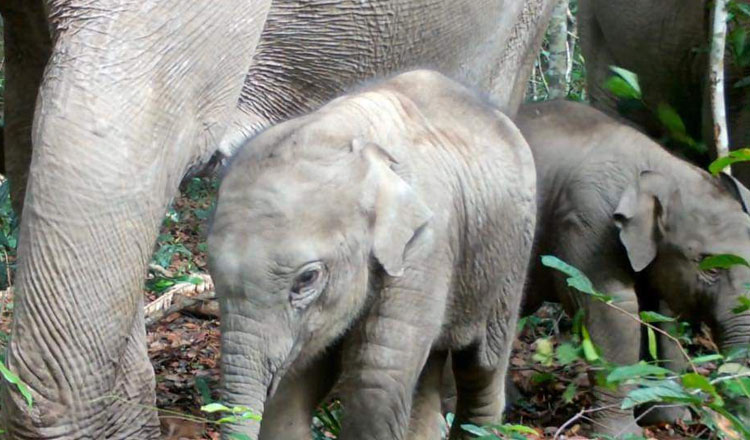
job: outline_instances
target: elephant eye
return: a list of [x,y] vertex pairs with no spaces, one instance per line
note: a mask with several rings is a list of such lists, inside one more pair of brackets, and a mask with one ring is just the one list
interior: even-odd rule
[[299,270],[297,275],[293,279],[291,287],[290,300],[293,306],[298,309],[303,309],[314,301],[323,290],[327,281],[327,273],[325,265],[321,262],[315,262],[306,265]]
[[296,277],[293,284],[292,291],[298,293],[308,287],[312,285],[319,279],[321,275],[321,271],[318,269],[308,269]]

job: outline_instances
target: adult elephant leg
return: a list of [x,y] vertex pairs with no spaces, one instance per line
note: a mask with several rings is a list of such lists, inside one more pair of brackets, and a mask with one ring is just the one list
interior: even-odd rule
[[37,95],[44,71],[51,49],[51,40],[48,29],[46,10],[42,0],[7,0],[0,3],[0,12],[4,21],[5,79],[4,98],[5,112],[2,148],[4,173],[11,183],[11,199],[17,214],[21,213],[31,157],[31,131]]
[[434,352],[430,354],[420,376],[413,402],[407,438],[409,440],[429,440],[441,438],[441,429],[443,422],[441,411],[441,393],[443,378],[443,374],[448,356],[447,352]]
[[[8,365],[31,390],[35,402],[30,409],[13,387],[1,387],[2,425],[10,438],[156,438],[160,435],[154,406],[153,375],[145,350],[141,286],[164,211],[189,163],[207,154],[223,132],[224,121],[236,102],[269,2],[226,1],[219,8],[213,0],[150,0],[126,5],[114,0],[101,0],[94,9],[88,1],[51,2],[55,43],[40,91],[33,134],[34,149],[19,240],[15,314],[7,357]],[[223,52],[231,46],[237,53]]]
[[338,353],[334,351],[328,353],[300,371],[294,371],[287,374],[280,382],[277,393],[266,403],[261,424],[259,440],[292,439],[302,440],[312,438],[311,425],[313,412],[319,403],[327,396],[338,377]]

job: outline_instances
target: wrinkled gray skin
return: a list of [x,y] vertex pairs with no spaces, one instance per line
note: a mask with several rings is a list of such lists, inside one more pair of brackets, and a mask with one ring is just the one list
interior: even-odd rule
[[[522,107],[515,121],[532,148],[538,175],[538,206],[537,229],[522,314],[530,314],[544,301],[560,302],[570,316],[583,307],[587,329],[607,360],[622,364],[634,364],[640,357],[641,329],[636,322],[591,297],[567,288],[564,275],[541,265],[541,255],[554,255],[583,271],[599,290],[615,297],[618,305],[632,314],[642,310],[653,310],[695,323],[704,322],[713,330],[723,350],[750,343],[750,313],[732,314],[750,279],[750,268],[735,266],[728,270],[701,271],[697,265],[706,255],[729,254],[750,258],[750,217],[743,209],[750,201],[747,190],[729,176],[712,177],[704,171],[673,156],[642,134],[583,104],[560,101]],[[637,430],[631,411],[603,411],[593,430],[613,434]],[[673,368],[684,368],[684,361],[673,344],[665,339],[659,341],[660,357],[671,361]],[[619,404],[623,394],[598,391],[599,405]]]
[[[309,425],[314,405],[322,394],[315,369],[332,362],[330,348],[340,342],[341,367],[339,390],[345,413],[340,439],[404,439],[414,401],[419,423],[412,425],[410,438],[439,438],[439,401],[437,394],[412,396],[416,387],[433,392],[448,350],[452,350],[458,397],[456,427],[463,423],[483,424],[499,419],[503,406],[504,379],[532,240],[535,212],[535,174],[528,146],[508,118],[460,85],[432,71],[413,71],[336,100],[313,113],[273,127],[247,143],[235,158],[221,187],[209,243],[210,263],[221,305],[224,400],[265,412],[261,438],[310,438]],[[255,421],[228,427],[224,433],[243,433],[255,438],[260,428]],[[459,428],[451,438],[465,438]]]
[[[2,0],[0,10],[7,23],[6,166],[17,196],[27,187],[19,243],[13,338],[8,350],[8,365],[31,388],[35,402],[30,410],[12,387],[2,387],[1,423],[12,438],[157,438],[158,426],[154,405],[153,372],[145,351],[141,287],[161,219],[186,170],[211,156],[230,127],[238,101],[255,109],[265,120],[250,132],[318,105],[358,80],[423,64],[440,69],[488,92],[512,115],[521,98],[534,55],[544,31],[551,0],[420,1],[407,0],[274,2],[265,36],[260,36],[271,1],[207,0],[176,1],[72,0]],[[31,102],[39,94],[35,115]],[[51,54],[42,77],[47,51]],[[48,20],[53,38],[46,36]],[[260,37],[261,49],[252,57]]]
[[[710,33],[710,0],[581,0],[579,4],[578,22],[582,51],[586,61],[588,91],[591,104],[612,116],[618,115],[615,97],[602,86],[612,74],[610,66],[615,64],[638,74],[644,100],[654,110],[661,103],[668,103],[674,107],[683,119],[689,133],[696,139],[705,139],[708,144],[714,143],[714,132],[708,97],[708,45]],[[725,65],[729,144],[731,148],[746,148],[750,142],[750,87],[733,87],[737,81],[750,75],[750,68],[742,68],[735,65],[728,47]],[[625,116],[652,136],[663,136],[663,126],[651,112],[629,112]],[[746,185],[750,185],[750,165],[738,164],[732,168],[736,177]]]

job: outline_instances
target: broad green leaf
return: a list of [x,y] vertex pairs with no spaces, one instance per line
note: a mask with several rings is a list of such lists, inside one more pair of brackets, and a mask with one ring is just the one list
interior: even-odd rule
[[244,434],[229,434],[229,437],[234,440],[252,440],[248,435]]
[[6,381],[16,386],[18,390],[27,402],[29,408],[31,408],[33,403],[33,398],[31,392],[26,384],[22,382],[18,376],[7,368],[4,363],[0,363],[0,373]]
[[563,394],[562,395],[563,400],[567,403],[572,403],[573,400],[577,391],[577,387],[574,382],[573,384],[572,381],[566,388]]
[[203,412],[211,413],[218,412],[230,412],[233,410],[232,409],[220,403],[211,403],[200,407],[202,408],[199,409]]
[[586,325],[581,325],[582,340],[582,347],[585,359],[589,362],[593,362],[599,359],[599,356],[595,347],[585,326]]
[[640,99],[641,97],[640,93],[635,89],[630,86],[624,79],[618,76],[611,76],[604,84],[604,88],[610,91],[614,95],[618,98],[625,99]]
[[658,354],[656,336],[655,332],[652,327],[647,327],[648,346],[649,354],[653,360],[658,360]]
[[672,135],[680,134],[684,135],[686,132],[686,128],[683,121],[675,109],[667,103],[660,103],[657,108],[657,116],[660,121],[668,131]]
[[725,381],[719,383],[719,387],[721,388],[724,395],[728,397],[734,397],[741,396],[746,398],[750,398],[750,377],[739,377],[734,379]]
[[750,368],[746,367],[739,363],[732,362],[728,362],[720,366],[717,371],[720,374],[730,375],[745,374],[750,373]]
[[706,377],[696,373],[685,373],[681,378],[684,387],[691,389],[697,389],[705,392],[713,396],[715,405],[723,406],[723,400],[717,392],[716,388],[712,385]]
[[641,320],[647,323],[670,322],[675,321],[675,318],[669,317],[656,312],[650,311],[644,311],[640,312],[640,316]]
[[732,2],[732,8],[734,12],[738,12],[748,17],[750,17],[750,4],[743,3],[737,2]]
[[723,356],[719,354],[708,354],[710,355],[705,355],[697,357],[692,359],[693,364],[698,364],[721,360],[723,359]]
[[515,432],[523,434],[538,435],[538,432],[533,428],[518,424],[506,424],[501,426],[498,428],[506,432]]
[[568,365],[572,363],[581,358],[581,351],[579,347],[575,347],[573,344],[567,343],[563,343],[558,346],[556,350],[556,356],[559,364],[563,366]]
[[540,363],[545,366],[551,366],[554,361],[554,352],[553,343],[547,338],[541,338],[536,341],[536,351],[532,358],[535,361]]
[[607,382],[620,382],[631,379],[635,379],[649,377],[663,377],[672,373],[671,371],[665,368],[650,364],[648,364],[642,361],[637,364],[617,367],[607,376]]
[[485,429],[471,424],[462,424],[461,427],[463,430],[477,436],[487,436],[492,435],[492,433]]
[[566,280],[568,285],[582,292],[590,295],[607,302],[612,301],[611,297],[603,294],[595,290],[593,284],[588,277],[579,270],[556,257],[549,255],[541,256],[542,265],[555,269],[564,273],[570,277]]
[[641,91],[638,78],[635,73],[620,67],[614,66],[610,66],[610,70],[611,70],[625,81],[637,94],[640,100],[641,95]]
[[680,385],[673,381],[669,380],[662,381],[654,382],[648,386],[635,389],[630,392],[624,400],[621,407],[623,409],[629,409],[641,404],[651,402],[680,402],[701,405],[702,399],[686,392]]
[[709,165],[709,170],[713,175],[717,175],[725,168],[730,165],[734,163],[741,162],[750,161],[750,148],[744,148],[737,150],[731,151],[727,156],[723,156],[717,159]]
[[743,313],[749,310],[750,310],[750,298],[746,296],[739,296],[738,299],[739,305],[733,308],[732,311],[733,313],[738,314]]
[[245,420],[250,420],[261,421],[262,417],[254,412],[249,411],[245,412],[244,412],[240,415],[240,419]]
[[740,265],[750,267],[750,264],[743,258],[739,256],[731,254],[719,254],[706,257],[700,262],[699,267],[702,270],[708,270],[717,268],[720,269],[727,269],[733,267],[731,266]]
[[728,45],[731,49],[735,58],[735,62],[739,65],[742,65],[742,56],[746,49],[747,33],[743,26],[737,26],[732,29],[727,36],[727,41]]

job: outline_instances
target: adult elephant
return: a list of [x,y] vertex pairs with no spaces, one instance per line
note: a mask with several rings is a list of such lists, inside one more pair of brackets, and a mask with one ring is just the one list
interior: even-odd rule
[[[586,60],[588,91],[592,105],[612,115],[618,115],[616,99],[603,85],[611,73],[610,66],[615,65],[638,73],[644,101],[649,108],[654,109],[661,103],[667,103],[674,107],[682,118],[690,135],[697,139],[703,138],[709,144],[714,143],[714,132],[708,97],[708,50],[710,31],[710,2],[706,0],[695,1],[669,0],[580,0],[579,21],[582,51]],[[729,139],[731,148],[742,148],[750,145],[750,88],[734,86],[740,79],[750,75],[750,68],[738,66],[728,52],[725,62],[726,88]],[[626,117],[652,135],[662,135],[663,128],[653,111],[625,112]],[[737,177],[746,185],[750,186],[750,166],[742,164],[733,168]]]
[[[251,126],[241,137],[315,106],[362,79],[417,66],[431,67],[491,93],[500,106],[512,114],[520,102],[536,48],[541,41],[551,0],[435,0],[347,1],[313,0],[285,2],[227,0],[218,5],[214,0],[145,0],[137,3],[120,0],[50,0],[46,6],[37,0],[5,0],[1,12],[14,8],[28,17],[46,16],[50,20],[28,20],[7,29],[13,42],[25,45],[22,32],[52,30],[51,53],[39,88],[31,143],[19,132],[6,131],[6,145],[27,155],[33,148],[19,242],[15,316],[7,358],[8,366],[31,388],[35,403],[30,409],[12,387],[2,387],[2,426],[12,438],[157,438],[158,426],[154,405],[153,372],[145,350],[141,285],[162,216],[186,169],[212,155],[223,137],[228,151],[238,138],[237,127]],[[33,113],[8,102],[8,124],[29,127]],[[9,78],[8,90],[36,78],[31,72]],[[19,177],[14,185],[23,188],[23,168],[18,160],[8,172]],[[38,45],[27,45],[29,54],[43,58],[46,45],[42,39]],[[251,115],[252,125],[233,114],[239,96],[243,115]],[[9,57],[9,69],[24,69],[20,58]]]

